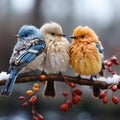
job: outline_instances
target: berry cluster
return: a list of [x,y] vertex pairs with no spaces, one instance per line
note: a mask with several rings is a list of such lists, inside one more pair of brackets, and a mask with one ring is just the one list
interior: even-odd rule
[[[112,98],[111,98],[113,103],[116,104],[120,103],[119,102],[119,101],[118,97],[113,94],[113,92],[117,91],[118,88],[116,84],[115,84],[111,86],[110,85],[110,90],[112,90]],[[109,101],[107,95],[109,89],[105,91],[101,91],[99,95],[99,98],[102,99],[104,104],[107,104]]]
[[114,64],[115,65],[119,65],[119,62],[117,57],[115,56],[113,56],[109,59],[104,61],[105,68],[108,72],[112,73],[112,75],[116,74],[116,71],[113,70],[112,65]]
[[[69,110],[69,108],[71,108],[74,103],[75,105],[79,103],[81,100],[82,91],[79,89],[74,89],[76,90],[71,90],[71,94],[70,98],[68,98],[69,96],[67,92],[65,90],[62,94],[65,98],[64,103],[60,106],[60,110],[65,112]],[[69,82],[69,86],[72,88],[75,88],[76,86],[76,84],[72,82]]]
[[26,97],[24,96],[20,96],[19,99],[20,101],[24,101],[23,105],[22,103],[23,107],[26,107],[31,106],[32,110],[32,112],[33,120],[43,120],[43,116],[37,112],[37,110],[35,108],[35,104],[37,101],[37,97],[36,93],[39,91],[40,87],[41,86],[37,83],[36,82],[33,86],[32,90],[27,90],[26,93],[27,96]]

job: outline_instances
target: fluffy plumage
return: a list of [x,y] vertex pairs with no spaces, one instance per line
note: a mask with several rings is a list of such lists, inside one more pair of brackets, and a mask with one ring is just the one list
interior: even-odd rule
[[[45,39],[46,45],[45,52],[44,50],[45,54],[44,61],[41,67],[42,68],[43,68],[45,72],[50,74],[51,73],[57,73],[61,71],[62,72],[66,71],[69,65],[69,53],[70,45],[66,38],[62,37],[65,35],[62,33],[62,29],[60,25],[54,22],[49,22],[51,23],[45,23],[40,29],[40,30],[43,34]],[[45,96],[50,96],[54,97],[55,95],[54,85],[53,81],[51,82],[47,82],[47,84],[45,90]]]
[[[100,71],[101,73],[102,67],[102,63],[104,55],[103,54],[103,49],[102,45],[94,31],[90,28],[86,26],[85,27],[79,26],[75,28],[73,33],[73,37],[72,37],[73,39],[70,51],[70,63],[74,72],[82,75],[93,75],[91,76],[97,75]],[[98,95],[97,93],[96,97]]]
[[9,62],[10,66],[10,71],[9,69],[10,76],[8,80],[6,82],[1,92],[2,95],[11,95],[16,79],[19,73],[25,71],[25,72],[31,70],[37,69],[38,65],[38,62],[40,65],[40,60],[39,62],[37,61],[42,59],[40,59],[40,55],[42,55],[42,53],[45,47],[45,42],[43,40],[43,36],[39,29],[33,26],[25,25],[21,27],[18,33],[19,34],[15,36],[19,39],[18,40],[13,50],[13,52]]

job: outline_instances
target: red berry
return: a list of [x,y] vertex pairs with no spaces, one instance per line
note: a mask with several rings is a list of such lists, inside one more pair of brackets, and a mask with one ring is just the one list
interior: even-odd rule
[[76,87],[76,84],[73,82],[69,82],[69,84],[72,88]]
[[20,95],[19,100],[25,100],[27,98],[23,96],[21,96]]
[[23,107],[28,107],[28,102],[24,102],[23,105]]
[[112,62],[116,64],[117,60],[118,61],[116,56],[112,56],[110,59]]
[[119,102],[119,100],[117,96],[113,95],[112,98],[112,100],[114,104],[118,104]]
[[107,91],[101,91],[99,94],[99,98],[102,99],[103,98],[107,95]]
[[33,116],[33,120],[39,120],[37,116]]
[[105,104],[108,103],[108,98],[105,96],[103,99],[103,103]]
[[63,93],[62,93],[64,97],[68,96],[68,93],[64,91]]
[[113,85],[111,89],[113,92],[117,91],[118,88],[117,85]]
[[37,99],[36,95],[35,95],[31,97],[29,101],[29,103],[34,104],[36,104],[34,103],[38,100]]
[[37,115],[38,120],[44,120],[43,116],[40,114]]
[[82,91],[80,89],[76,89],[74,92],[78,95],[82,96],[80,95],[82,95]]
[[113,72],[112,67],[109,67],[107,68],[108,72]]
[[112,66],[112,62],[110,61],[109,61],[105,64],[109,67],[111,67]]
[[109,60],[104,60],[104,65],[107,65],[108,61]]
[[67,103],[65,103],[60,106],[60,110],[64,111],[64,112],[68,111],[69,108]]
[[79,103],[79,102],[81,99],[79,95],[75,95],[72,99],[72,102],[75,104]]
[[116,61],[117,62],[113,64],[118,65],[119,65],[119,61]]

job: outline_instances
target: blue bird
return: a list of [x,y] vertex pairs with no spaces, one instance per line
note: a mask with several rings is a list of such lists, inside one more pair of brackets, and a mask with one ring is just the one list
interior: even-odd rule
[[27,70],[28,69],[32,70],[37,69],[40,57],[39,57],[43,52],[46,44],[45,44],[43,35],[42,34],[39,29],[34,26],[30,25],[25,25],[21,27],[17,35],[16,36],[18,40],[13,50],[13,52],[10,59],[9,64],[10,64],[10,68],[9,73],[10,75],[3,88],[1,92],[2,95],[11,95],[16,79],[19,73],[20,73]]

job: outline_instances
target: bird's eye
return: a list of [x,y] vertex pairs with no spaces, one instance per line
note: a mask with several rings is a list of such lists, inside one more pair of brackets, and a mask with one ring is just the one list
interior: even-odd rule
[[50,34],[54,36],[55,34],[56,33],[52,33]]
[[26,37],[29,35],[25,33],[23,36]]
[[26,38],[28,35],[29,34],[25,34]]
[[82,38],[83,38],[86,36],[84,35],[79,36]]

